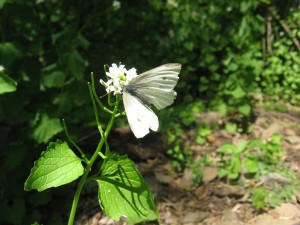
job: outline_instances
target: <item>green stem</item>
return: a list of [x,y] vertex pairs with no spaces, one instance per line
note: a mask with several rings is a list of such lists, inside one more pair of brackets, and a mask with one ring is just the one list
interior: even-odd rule
[[[101,138],[105,140],[106,150],[105,154],[107,154],[109,151],[109,147],[107,141],[107,139],[104,133],[101,125],[99,121],[98,112],[96,105],[95,99],[98,99],[98,96],[93,94],[95,93],[95,91],[93,79],[93,75],[91,75],[92,77],[92,86],[89,82],[88,85],[89,90],[90,94],[90,98],[91,97],[94,110],[96,121],[99,133],[100,133],[101,137]],[[115,119],[117,117],[116,113],[115,115]],[[112,111],[111,113],[113,113]]]
[[120,96],[117,96],[117,103],[114,108],[112,115],[104,133],[104,135],[101,139],[95,151],[85,169],[84,173],[80,179],[79,183],[76,190],[73,200],[72,206],[69,218],[68,225],[73,225],[74,220],[80,195],[83,187],[87,179],[89,173],[91,169],[93,164],[97,158],[99,153],[101,150],[103,146],[103,144],[107,141],[105,140],[109,133],[112,127],[115,117],[116,114],[118,110],[118,105],[120,101]]
[[69,140],[74,147],[78,150],[81,155],[81,157],[84,161],[84,162],[88,164],[89,162],[87,158],[81,149],[73,140],[70,136],[68,130],[64,119],[62,119],[63,125],[65,132],[66,135]]
[[94,78],[94,74],[92,72],[91,74],[91,81],[92,83],[91,88],[92,94],[94,97],[94,98],[100,107],[100,108],[109,113],[112,114],[112,111],[105,107],[101,102],[98,96],[97,95],[95,88]]
[[[95,117],[97,125],[98,130],[101,135],[101,138],[103,138],[103,132],[102,127],[99,121],[98,112],[96,105],[95,100],[96,97],[93,94],[93,90],[92,90],[93,88],[89,82],[88,83],[88,87],[90,94],[90,95],[92,101]],[[92,84],[93,86],[93,83]]]

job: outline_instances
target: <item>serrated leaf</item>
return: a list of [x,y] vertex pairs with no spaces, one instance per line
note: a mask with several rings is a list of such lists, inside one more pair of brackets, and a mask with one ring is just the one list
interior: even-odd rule
[[7,75],[2,72],[0,72],[0,94],[11,92],[12,92],[16,91],[17,83],[11,78]]
[[30,174],[25,183],[24,190],[29,191],[35,189],[41,191],[53,187],[57,187],[71,182],[75,180],[84,173],[84,169],[81,163],[81,159],[77,157],[69,147],[67,143],[59,140],[54,143],[52,141],[47,148],[47,150],[41,153],[41,157],[35,162]]
[[113,154],[104,160],[101,169],[101,175],[98,181],[99,188],[98,192],[99,202],[103,210],[107,216],[115,220],[118,220],[122,217],[127,219],[128,223],[132,224],[134,223],[138,223],[145,220],[155,220],[159,218],[159,215],[151,192],[138,171],[135,167],[133,162],[126,156],[120,156]]
[[57,118],[49,118],[49,117],[46,113],[42,114],[40,121],[35,128],[33,132],[33,138],[39,143],[47,143],[49,139],[63,130],[62,126],[59,119]]

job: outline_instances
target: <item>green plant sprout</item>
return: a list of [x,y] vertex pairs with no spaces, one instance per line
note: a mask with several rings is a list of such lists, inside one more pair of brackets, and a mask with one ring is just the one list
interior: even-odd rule
[[[104,106],[96,92],[93,72],[91,75],[91,83],[87,83],[94,110],[97,127],[101,137],[97,146],[92,156],[88,158],[83,151],[70,136],[65,122],[63,119],[63,125],[67,138],[77,152],[76,155],[66,142],[59,140],[50,143],[47,148],[35,162],[30,174],[25,183],[24,188],[27,191],[33,190],[42,191],[53,187],[57,187],[74,181],[80,177],[73,200],[68,225],[73,225],[81,192],[87,181],[96,181],[98,185],[98,198],[101,207],[108,217],[117,220],[125,217],[129,224],[141,222],[145,220],[159,220],[159,214],[152,193],[132,161],[125,155],[122,156],[112,152],[109,147],[107,140],[115,119],[126,114],[118,109],[121,101],[121,95],[129,85],[130,89],[131,98],[143,97],[142,102],[145,104],[146,98],[138,94],[137,90],[132,90],[138,86],[140,80],[144,79],[148,79],[146,89],[150,89],[158,83],[159,83],[163,73],[163,79],[168,83],[168,87],[161,82],[161,92],[157,90],[156,95],[163,93],[167,94],[172,93],[163,99],[169,104],[173,103],[176,94],[173,89],[177,82],[180,69],[180,64],[167,64],[149,71],[141,75],[137,76],[135,69],[126,70],[123,65],[118,66],[113,64],[106,73],[111,78],[108,82],[100,81],[105,87],[108,94],[108,107]],[[105,129],[101,124],[99,120],[99,109],[111,115]],[[150,108],[139,103],[141,105],[129,105],[137,110],[146,108],[148,114],[156,116]],[[135,135],[145,131],[149,132],[152,127],[146,123],[144,130],[133,130]],[[97,160],[102,160],[101,168],[92,168]],[[139,114],[136,115],[138,120],[144,118],[139,118]],[[134,81],[134,76],[140,79]],[[132,129],[136,124],[130,124]],[[111,96],[111,92],[114,92],[114,96]],[[133,83],[137,86],[133,88]],[[156,104],[161,104],[158,100]],[[153,103],[149,100],[147,103]]]
[[[275,207],[281,204],[281,202],[292,198],[299,186],[299,181],[294,174],[283,165],[283,151],[281,147],[281,136],[274,134],[271,139],[265,143],[260,139],[256,139],[248,141],[242,141],[237,146],[229,143],[224,145],[219,149],[221,161],[219,161],[219,177],[221,178],[225,177],[231,180],[237,180],[242,175],[242,171],[246,171],[246,173],[257,180],[267,180],[266,185],[252,189],[251,193],[252,203],[257,210],[262,210],[269,207]],[[267,182],[272,184],[268,187]],[[274,179],[274,184],[271,183]]]
[[212,131],[210,127],[204,123],[202,123],[198,126],[197,130],[197,134],[196,141],[199,145],[204,145],[206,142],[206,137],[212,133]]

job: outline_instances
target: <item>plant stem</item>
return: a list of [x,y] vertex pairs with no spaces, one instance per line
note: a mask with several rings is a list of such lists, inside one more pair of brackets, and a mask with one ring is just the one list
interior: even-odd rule
[[78,150],[81,155],[81,157],[84,161],[84,162],[88,164],[89,162],[87,158],[81,149],[73,140],[69,134],[66,124],[64,119],[62,119],[63,125],[65,132],[66,135],[69,140],[74,147]]
[[91,90],[90,90],[92,94],[95,97],[92,99],[96,100],[96,101],[100,107],[100,108],[109,113],[112,114],[112,111],[105,107],[101,102],[98,96],[97,95],[95,88],[94,75],[95,74],[91,73]]
[[104,135],[101,139],[95,151],[85,169],[84,173],[80,179],[79,183],[76,190],[73,200],[72,206],[69,218],[68,225],[73,225],[76,212],[79,199],[82,189],[87,179],[87,177],[91,169],[93,164],[97,158],[99,153],[101,150],[103,145],[106,141],[106,139],[112,127],[115,117],[116,114],[118,110],[118,105],[120,101],[120,96],[117,96],[117,101],[113,111],[112,115],[104,133]]

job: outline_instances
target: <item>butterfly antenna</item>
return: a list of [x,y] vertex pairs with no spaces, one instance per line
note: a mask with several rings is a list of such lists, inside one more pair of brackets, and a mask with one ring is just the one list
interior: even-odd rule
[[100,95],[100,99],[103,98],[109,94],[107,93],[101,96]]

